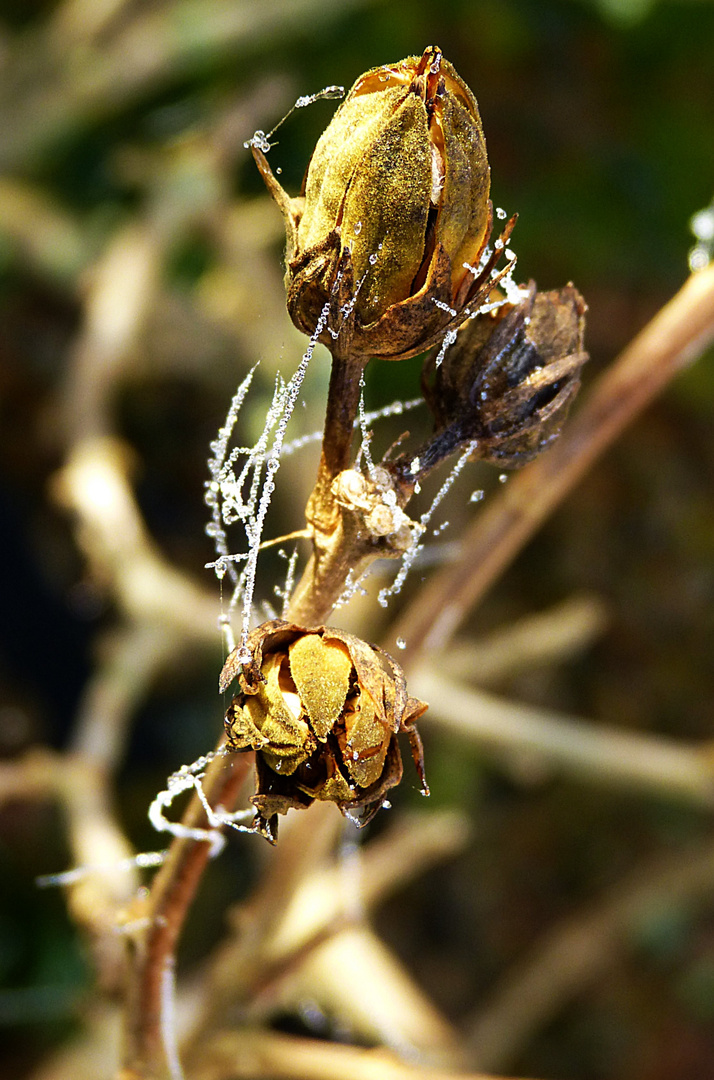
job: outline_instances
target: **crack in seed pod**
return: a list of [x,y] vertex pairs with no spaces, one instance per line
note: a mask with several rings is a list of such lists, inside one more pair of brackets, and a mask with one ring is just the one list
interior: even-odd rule
[[[287,237],[287,306],[293,320],[300,330],[310,335],[325,304],[330,304],[330,317],[320,339],[354,358],[378,357],[397,360],[422,352],[464,321],[494,284],[493,272],[516,220],[508,221],[498,247],[484,259],[493,219],[486,147],[476,98],[438,48],[430,45],[423,54],[368,71],[358,79],[319,140],[308,167],[303,194],[291,199],[275,178],[260,146],[252,144],[253,155],[269,190],[284,215]],[[480,267],[477,276],[468,269],[472,264]]]

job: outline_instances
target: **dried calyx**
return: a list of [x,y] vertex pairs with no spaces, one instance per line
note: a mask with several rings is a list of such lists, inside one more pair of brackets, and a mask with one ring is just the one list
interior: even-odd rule
[[472,92],[433,45],[423,55],[373,69],[359,78],[317,144],[308,169],[303,194],[292,200],[277,182],[260,147],[253,144],[253,154],[268,187],[284,214],[287,234],[287,274],[288,310],[298,328],[311,335],[327,302],[331,313],[322,340],[349,357],[401,359],[425,350],[462,321],[493,285],[492,272],[514,223],[508,222],[500,245],[485,254],[493,217],[489,196],[490,174],[478,106]]
[[426,704],[408,696],[404,676],[396,662],[382,650],[338,629],[325,627],[307,629],[282,620],[274,620],[254,629],[246,641],[252,660],[238,669],[235,656],[228,657],[221,682],[224,688],[238,671],[239,691],[226,712],[225,723],[229,750],[256,751],[257,789],[251,800],[256,808],[255,828],[274,843],[277,837],[277,815],[309,806],[315,799],[331,801],[361,826],[367,823],[384,803],[387,791],[400,782],[403,767],[396,734],[407,733],[424,793],[429,793],[425,783],[421,741],[413,722],[427,709]]
[[401,456],[387,466],[402,490],[410,488],[445,459],[475,441],[473,457],[507,468],[516,468],[533,459],[558,436],[580,384],[581,368],[588,358],[583,346],[586,306],[580,293],[572,285],[548,292],[539,292],[531,281],[518,304],[506,304],[463,325],[449,350],[434,350],[425,361],[422,380],[424,395],[435,419],[435,435],[414,453]]

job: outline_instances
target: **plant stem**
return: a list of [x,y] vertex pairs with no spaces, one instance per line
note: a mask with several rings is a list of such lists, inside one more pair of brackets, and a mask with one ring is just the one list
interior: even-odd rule
[[359,574],[371,545],[365,544],[355,520],[343,512],[332,493],[332,484],[337,475],[349,466],[364,365],[362,361],[350,359],[336,351],[333,355],[321,454],[315,486],[306,506],[306,519],[312,530],[313,552],[291,599],[288,618],[302,625],[315,625],[327,618],[344,588],[349,573]]
[[[172,974],[177,943],[187,913],[210,855],[210,843],[178,836],[172,843],[167,858],[155,878],[145,906],[137,921],[139,928],[133,937],[125,1027],[125,1044],[123,1068],[119,1080],[165,1080],[171,1076],[171,1050],[165,1037],[166,1015],[166,983]],[[202,787],[211,806],[231,809],[252,764],[253,754],[218,756],[210,763]],[[190,827],[207,827],[206,816],[198,797],[194,795],[183,818],[183,824]]]
[[323,534],[329,535],[335,530],[340,514],[331,489],[335,477],[349,465],[351,448],[354,434],[354,424],[358,408],[364,363],[343,357],[337,351],[333,357],[327,403],[321,455],[315,486],[307,504],[306,515],[309,524],[314,527],[317,539]]

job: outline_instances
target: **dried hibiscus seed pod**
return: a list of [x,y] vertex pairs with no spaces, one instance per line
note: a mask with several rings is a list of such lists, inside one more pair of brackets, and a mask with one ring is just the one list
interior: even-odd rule
[[508,468],[521,466],[535,457],[558,436],[580,384],[580,370],[588,358],[583,346],[586,304],[574,285],[547,292],[538,292],[532,281],[519,304],[506,304],[494,312],[479,316],[461,328],[453,345],[441,357],[436,349],[425,361],[422,389],[436,422],[436,433],[417,453],[420,468],[414,471],[411,458],[396,459],[389,469],[412,483],[469,442],[477,441],[473,457]]
[[[277,814],[308,806],[316,799],[332,801],[361,826],[371,819],[383,803],[387,791],[401,781],[402,765],[396,734],[406,732],[424,792],[428,793],[424,777],[422,744],[414,722],[427,708],[426,704],[407,695],[404,676],[398,665],[382,650],[340,630],[323,626],[309,630],[279,619],[261,625],[249,635],[246,645],[253,659],[237,674],[240,691],[226,711],[225,722],[229,750],[239,751],[256,750],[257,789],[252,801],[256,808],[256,827],[273,843],[277,836]],[[220,680],[223,689],[238,672],[234,653],[228,659]]]
[[401,359],[424,350],[462,319],[465,306],[476,300],[492,280],[489,275],[504,245],[475,273],[491,229],[490,174],[478,107],[473,94],[436,47],[428,47],[423,55],[374,69],[359,77],[317,144],[307,172],[303,196],[291,200],[274,177],[260,146],[252,145],[254,156],[270,191],[282,209],[286,221],[288,310],[298,328],[311,335],[326,302],[330,302],[330,318],[322,339],[335,351],[335,334],[350,355]]

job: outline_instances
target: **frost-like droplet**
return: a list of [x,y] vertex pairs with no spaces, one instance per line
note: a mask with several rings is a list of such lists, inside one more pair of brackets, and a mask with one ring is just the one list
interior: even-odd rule
[[251,138],[244,143],[244,148],[249,149],[254,146],[261,151],[266,154],[270,151],[271,145],[266,135],[262,130],[257,130]]
[[406,648],[406,640],[402,637],[398,637],[396,640],[396,645],[398,649],[402,650]]
[[241,645],[236,656],[236,659],[239,664],[244,665],[249,664],[252,660],[252,655],[249,649],[245,645]]
[[507,217],[507,213],[504,208],[499,207],[496,210],[496,215],[499,219],[503,220]]
[[363,222],[359,221],[355,223],[353,231],[355,236],[359,236],[360,233],[362,228],[362,223]]
[[484,497],[485,493],[483,489],[479,489],[472,492],[469,501],[473,503],[480,502]]
[[714,210],[710,209],[705,209],[698,212],[692,217],[690,225],[692,231],[697,239],[704,241],[709,241],[714,240]]
[[703,270],[709,263],[709,255],[707,249],[704,245],[697,245],[691,250],[689,258],[689,266],[691,271]]
[[499,483],[504,484],[506,483],[508,479],[508,475],[505,473],[503,473],[498,476]]

